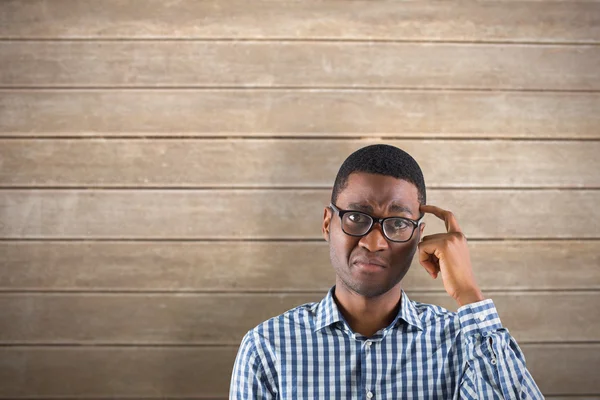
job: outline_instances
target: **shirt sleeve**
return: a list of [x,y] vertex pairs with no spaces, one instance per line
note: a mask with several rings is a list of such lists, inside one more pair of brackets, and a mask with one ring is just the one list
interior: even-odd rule
[[265,355],[257,344],[254,334],[251,330],[244,337],[240,346],[234,365],[230,386],[229,400],[266,400],[277,399],[276,385],[273,384],[273,376],[270,370],[265,369],[261,355]]
[[460,383],[460,399],[545,399],[526,367],[525,357],[514,339],[502,325],[494,304],[490,298],[476,303],[466,305],[458,309],[458,313],[462,336],[462,340],[466,350],[467,367]]

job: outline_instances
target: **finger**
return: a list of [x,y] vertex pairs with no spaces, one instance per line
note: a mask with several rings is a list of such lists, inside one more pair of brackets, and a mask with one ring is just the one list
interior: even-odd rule
[[[440,269],[439,266],[439,262],[436,257],[433,253],[433,249],[429,246],[422,246],[422,242],[419,246],[419,261],[420,263],[434,279],[436,278]],[[426,251],[429,250],[430,252]]]
[[430,213],[443,220],[444,220],[447,232],[455,232],[462,233],[461,229],[457,221],[452,212],[440,208],[435,206],[429,205],[420,205],[420,211],[426,213]]
[[425,260],[421,261],[420,259],[420,263],[431,277],[436,280],[438,274],[438,270],[436,266],[432,261],[429,260]]
[[434,240],[442,240],[448,237],[449,236],[448,233],[436,233],[438,234],[434,234],[426,236],[425,235],[422,239],[422,242]]

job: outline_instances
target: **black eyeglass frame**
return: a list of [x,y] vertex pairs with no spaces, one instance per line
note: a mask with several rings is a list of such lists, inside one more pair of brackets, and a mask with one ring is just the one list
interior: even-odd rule
[[[408,218],[396,216],[392,217],[378,218],[370,215],[362,211],[352,210],[345,210],[341,209],[332,203],[330,203],[330,207],[340,218],[340,224],[343,232],[349,236],[358,237],[362,237],[368,235],[372,230],[376,222],[380,224],[384,237],[388,240],[392,242],[399,243],[405,243],[411,240],[413,236],[415,231],[420,225],[423,221],[425,215],[423,213],[418,220],[413,220]],[[357,213],[367,216],[371,218],[371,224],[367,231],[363,234],[359,235],[353,234],[346,232],[343,227],[343,215],[350,212]],[[395,240],[389,238],[385,231],[383,223],[389,219],[401,219],[409,222],[413,225],[413,229],[409,238],[405,240],[401,241]]]

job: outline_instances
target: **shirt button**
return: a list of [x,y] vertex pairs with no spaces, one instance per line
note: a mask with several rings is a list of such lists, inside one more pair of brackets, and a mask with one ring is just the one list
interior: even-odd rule
[[371,347],[372,343],[371,341],[366,341],[366,345],[369,349]]
[[494,357],[491,361],[492,366],[493,365],[496,365],[497,361]]
[[370,399],[373,397],[373,393],[369,391],[370,392],[367,392],[366,396],[369,400]]
[[479,317],[480,321],[484,321],[486,318],[486,316],[482,315]]

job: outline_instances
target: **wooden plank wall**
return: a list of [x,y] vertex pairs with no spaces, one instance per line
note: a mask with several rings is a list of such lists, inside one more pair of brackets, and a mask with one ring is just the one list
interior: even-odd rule
[[[334,281],[325,244],[320,237],[320,221],[337,168],[350,152],[369,143],[390,142],[411,152],[424,168],[430,202],[455,211],[468,236],[477,277],[486,294],[496,301],[504,322],[522,346],[530,369],[548,399],[588,399],[600,397],[600,245],[600,2],[524,2],[260,1],[2,0],[0,4],[0,398],[226,398],[233,359],[242,335],[256,324],[302,302],[319,300]],[[412,298],[455,308],[438,281],[431,281],[416,262],[404,283]]]

